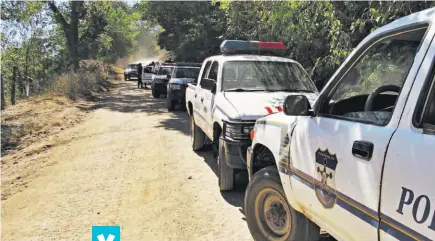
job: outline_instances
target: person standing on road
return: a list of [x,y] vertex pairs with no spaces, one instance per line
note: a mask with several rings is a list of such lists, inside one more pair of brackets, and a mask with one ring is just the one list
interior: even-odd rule
[[141,63],[140,62],[137,66],[138,80],[138,88],[143,88],[142,77],[143,68]]

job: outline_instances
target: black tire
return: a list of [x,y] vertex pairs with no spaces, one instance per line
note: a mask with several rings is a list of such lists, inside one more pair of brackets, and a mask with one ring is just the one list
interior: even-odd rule
[[159,98],[160,97],[160,93],[158,93],[153,87],[152,89],[152,96],[155,98]]
[[218,164],[218,181],[219,187],[221,191],[229,191],[234,189],[235,176],[235,172],[233,168],[227,165],[225,158],[225,151],[223,143],[223,141],[220,137],[219,142],[219,148],[217,160]]
[[124,75],[125,82],[126,81],[130,80],[129,79],[129,76],[128,75]]
[[193,151],[197,151],[201,150],[204,146],[205,136],[205,134],[195,123],[193,115],[190,118],[190,128],[191,128],[190,132],[192,144],[192,147]]
[[[318,241],[320,234],[320,228],[314,223],[302,214],[293,209],[287,202],[276,167],[272,166],[260,170],[253,176],[247,188],[245,198],[245,211],[248,227],[255,241],[272,240],[287,241]],[[267,215],[265,211],[266,207],[272,218],[272,221],[265,219],[271,219],[264,217]],[[269,206],[266,204],[273,204],[273,209]],[[276,226],[277,220],[278,218],[280,223]],[[285,220],[283,225],[281,220]],[[277,232],[272,230],[277,228]],[[284,210],[284,216],[282,212]]]
[[168,111],[173,111],[175,108],[175,101],[172,100],[170,95],[168,93],[167,97],[167,101],[166,102]]

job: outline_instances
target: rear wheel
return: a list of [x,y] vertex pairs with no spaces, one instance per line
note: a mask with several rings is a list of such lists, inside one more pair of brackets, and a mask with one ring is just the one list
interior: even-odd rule
[[282,187],[278,172],[274,166],[271,166],[260,170],[253,176],[246,190],[245,203],[246,216],[249,229],[255,241],[256,240],[291,241],[300,241],[298,240],[314,241],[318,240],[320,233],[320,228],[310,220],[302,214],[293,209],[286,200],[284,191]]
[[205,134],[195,123],[193,115],[190,118],[190,132],[192,144],[192,148],[194,151],[198,151],[202,149],[204,145],[205,138]]
[[218,162],[218,181],[219,187],[221,191],[226,191],[233,190],[234,186],[235,172],[233,168],[227,165],[225,158],[225,151],[223,143],[223,141],[220,137],[219,142],[219,148],[217,160]]

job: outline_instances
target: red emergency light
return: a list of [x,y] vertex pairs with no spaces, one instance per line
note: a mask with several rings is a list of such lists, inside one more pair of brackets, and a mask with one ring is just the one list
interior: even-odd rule
[[220,47],[221,53],[226,55],[237,54],[261,54],[280,55],[284,54],[286,49],[284,44],[281,42],[270,42],[254,41],[232,40],[226,40],[222,42]]

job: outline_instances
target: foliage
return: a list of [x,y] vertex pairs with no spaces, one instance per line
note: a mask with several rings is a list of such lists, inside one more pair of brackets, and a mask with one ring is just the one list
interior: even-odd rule
[[225,27],[224,14],[217,5],[210,4],[210,2],[205,2],[201,1],[197,2],[167,2],[152,1],[148,2],[142,2],[140,7],[143,11],[143,19],[153,23],[157,23],[162,29],[158,37],[158,42],[159,46],[171,52],[176,61],[200,61],[209,56],[216,53],[222,40],[219,37],[224,33]]
[[[151,19],[165,29],[159,36],[159,45],[174,54],[176,58],[201,60],[211,54],[217,53],[219,44],[224,39],[245,39],[269,41],[283,41],[287,47],[287,56],[301,63],[320,86],[332,75],[335,70],[362,39],[375,29],[403,16],[435,6],[435,2],[421,2],[411,1],[407,2],[373,1],[367,2],[291,1],[249,1],[245,2],[225,0],[221,1],[194,3],[170,2],[142,2],[144,18]],[[191,55],[199,56],[192,59]],[[204,5],[214,6],[208,8]]]
[[[1,72],[5,81],[6,95],[10,92],[13,66],[18,66],[19,70],[18,89],[18,96],[24,96],[24,86],[29,77],[32,81],[32,94],[45,91],[53,86],[57,76],[70,71],[71,67],[83,59],[93,59],[109,63],[115,63],[118,59],[129,55],[141,47],[136,43],[146,35],[153,35],[148,33],[150,31],[149,24],[141,20],[141,15],[137,7],[123,2],[62,2],[2,1],[1,6],[1,57],[2,61]],[[75,13],[77,20],[77,41],[71,43],[76,45],[76,58],[71,53],[69,34],[73,26],[72,17]]]

